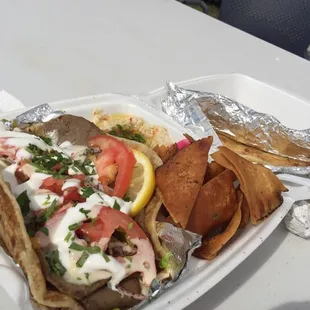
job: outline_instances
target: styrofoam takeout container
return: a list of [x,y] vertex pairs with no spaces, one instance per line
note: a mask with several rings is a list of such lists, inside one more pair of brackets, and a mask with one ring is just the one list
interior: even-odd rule
[[[239,233],[235,240],[220,253],[217,258],[210,262],[194,258],[190,259],[188,272],[171,288],[164,294],[148,305],[147,309],[151,310],[158,309],[182,309],[188,305],[214,286],[243,261],[267,238],[278,225],[286,214],[297,197],[301,199],[310,198],[310,193],[306,187],[290,186],[290,194],[284,193],[284,203],[269,218],[259,225],[255,226],[249,225],[241,234]],[[172,139],[177,140],[181,139],[186,131],[182,126],[170,120],[165,114],[157,113],[153,109],[144,105],[136,98],[125,96],[108,94],[56,102],[49,104],[55,109],[63,109],[69,113],[92,119],[92,113],[95,108],[101,108],[108,113],[128,113],[140,116],[151,123],[164,126],[168,129]],[[265,103],[263,107],[267,109],[262,112],[272,112],[284,122],[289,120],[285,111],[282,107],[283,101],[292,110],[289,101],[294,101],[294,97],[278,91],[265,85],[243,76],[236,75],[232,76],[220,76],[218,80],[204,78],[180,84],[184,87],[222,93],[240,101],[241,96],[244,100],[252,99],[250,106],[255,109],[259,110],[255,104],[259,105],[263,101],[258,101],[256,91],[260,91],[260,97],[264,98],[263,89],[269,94],[265,96],[276,106],[268,110],[269,105]],[[160,101],[164,98],[165,93],[163,88],[142,96],[144,100],[153,106],[156,110],[159,106]],[[2,114],[0,118],[10,118],[20,114],[21,110]],[[310,115],[310,106],[296,98],[295,107],[298,101],[299,108],[308,109]],[[11,282],[6,284],[5,289],[12,290],[17,287],[22,287],[17,283]],[[255,92],[248,96],[240,95],[242,89],[251,89]],[[290,125],[296,128],[300,126],[303,121],[296,121]],[[22,297],[23,291],[15,294]],[[276,94],[271,98],[272,93]],[[248,83],[243,86],[243,82]]]

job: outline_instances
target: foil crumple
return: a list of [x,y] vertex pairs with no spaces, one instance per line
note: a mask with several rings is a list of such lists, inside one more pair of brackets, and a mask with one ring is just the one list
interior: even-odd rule
[[172,83],[167,83],[167,87],[168,95],[167,100],[162,100],[162,110],[169,116],[184,127],[189,129],[193,132],[202,132],[206,136],[213,136],[213,147],[217,147],[221,145],[221,142],[206,116],[203,112],[195,98],[195,94],[191,93],[192,92],[181,89]]
[[302,200],[295,203],[285,218],[285,224],[287,229],[294,234],[306,239],[310,238],[310,201],[308,201]]
[[161,294],[171,287],[182,275],[187,269],[187,264],[189,259],[193,252],[196,248],[200,247],[201,243],[201,236],[196,234],[174,226],[168,223],[158,222],[157,225],[157,232],[161,241],[162,246],[172,253],[173,267],[171,270],[171,279],[167,281],[160,282],[156,280],[152,282],[149,295],[147,299],[143,301],[133,308],[134,310],[141,309],[151,302]]
[[254,146],[264,151],[274,154],[305,161],[310,161],[310,129],[301,130],[291,129],[286,127],[278,120],[273,116],[263,113],[258,112],[235,101],[219,94],[189,90],[181,88],[171,82],[167,82],[167,92],[168,98],[162,102],[162,108],[169,116],[174,112],[176,107],[182,107],[185,115],[177,117],[184,124],[188,123],[189,118],[195,119],[196,117],[192,112],[193,109],[197,109],[197,103],[209,120],[211,124],[217,131],[222,132],[232,137],[239,142],[244,142],[248,145]]
[[4,123],[6,127],[7,130],[12,130],[16,125],[19,126],[23,126],[23,125],[36,123],[45,122],[51,119],[59,116],[63,114],[65,114],[61,111],[55,111],[47,104],[42,104],[38,106],[37,106],[26,111],[16,117],[15,119],[11,120],[5,120]]
[[[173,253],[172,262],[173,263],[170,269],[171,279],[164,281],[153,280],[148,297],[133,308],[135,310],[143,308],[173,285],[187,269],[188,260],[195,249],[201,246],[201,236],[197,234],[175,227],[168,223],[157,223],[157,231],[161,240],[162,246],[172,253]],[[54,111],[47,103],[33,108],[19,115],[15,118],[19,125],[45,122],[66,113],[62,111]],[[13,120],[8,120],[6,126],[8,130],[12,129]],[[20,267],[16,265],[21,272]]]
[[[267,152],[300,160],[310,160],[310,129],[302,130],[298,130],[290,129],[284,126],[273,116],[255,111],[227,97],[217,94],[190,90],[179,87],[171,82],[167,82],[166,86],[167,90],[167,98],[161,101],[162,111],[184,126],[198,124],[202,121],[206,122],[203,116],[207,118],[215,130],[229,135],[239,142],[254,146]],[[304,238],[310,237],[310,205],[309,201],[303,201],[294,203],[291,210],[285,219],[286,226],[288,230]],[[265,166],[277,174],[285,173],[310,178],[310,166],[300,167],[284,167],[268,165]],[[205,130],[207,135],[209,131]]]

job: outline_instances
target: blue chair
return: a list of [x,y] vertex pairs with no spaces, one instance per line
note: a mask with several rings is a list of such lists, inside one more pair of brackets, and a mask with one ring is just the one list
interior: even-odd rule
[[221,7],[219,19],[224,22],[286,50],[299,56],[303,57],[307,57],[307,49],[310,43],[310,0],[221,0]]
[[182,3],[186,5],[194,5],[198,6],[202,9],[203,13],[207,14],[208,12],[208,7],[206,3],[202,0],[177,0],[177,1]]

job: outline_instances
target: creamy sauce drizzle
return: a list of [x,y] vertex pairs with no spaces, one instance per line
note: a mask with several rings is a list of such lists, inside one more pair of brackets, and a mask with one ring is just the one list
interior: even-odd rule
[[[133,239],[132,242],[139,247],[139,255],[134,255],[130,263],[124,258],[117,259],[111,256],[105,259],[102,253],[90,254],[82,267],[77,267],[76,263],[84,252],[69,249],[70,244],[73,242],[86,246],[86,242],[80,239],[76,236],[75,231],[70,230],[68,226],[90,219],[97,217],[101,209],[105,207],[113,207],[116,201],[120,207],[120,211],[129,215],[132,204],[116,197],[111,197],[100,191],[96,190],[93,194],[88,197],[84,203],[79,203],[74,207],[68,208],[58,222],[50,226],[48,221],[46,225],[49,231],[49,245],[58,249],[60,262],[66,269],[64,276],[65,280],[71,283],[80,284],[90,284],[102,279],[109,279],[110,286],[114,289],[116,285],[128,275],[138,271],[144,273],[144,282],[149,285],[156,275],[155,260],[153,251],[149,251],[150,241],[143,239]],[[52,176],[47,174],[36,172],[32,165],[24,165],[24,171],[31,179],[19,185],[15,175],[18,166],[16,162],[3,170],[2,175],[4,179],[10,186],[15,198],[26,190],[30,203],[30,209],[34,211],[39,211],[48,208],[55,199],[58,205],[63,204],[63,198],[48,190],[44,190],[40,189],[43,181]],[[25,149],[29,144],[33,144],[43,150],[49,150],[54,149],[75,160],[85,161],[85,146],[74,146],[69,142],[65,142],[61,145],[51,147],[39,138],[25,133],[4,131],[0,130],[0,137],[4,137],[8,138],[5,142],[6,145],[15,146],[17,150],[16,157],[17,162],[23,159],[28,159],[32,158],[32,154]],[[65,180],[61,191],[63,191],[70,187],[76,187],[82,195],[81,182],[79,179],[72,178]],[[108,238],[103,238],[98,244],[105,251],[109,240]],[[98,175],[87,176],[86,180],[91,183],[98,183]],[[73,175],[78,173],[76,170],[69,168],[69,174]],[[82,210],[90,211],[87,215]],[[70,233],[70,239],[66,238]]]

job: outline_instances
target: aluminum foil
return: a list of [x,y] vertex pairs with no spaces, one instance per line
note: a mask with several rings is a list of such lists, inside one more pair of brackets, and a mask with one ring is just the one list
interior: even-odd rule
[[293,233],[303,238],[308,239],[310,238],[310,201],[304,201],[304,200],[295,203],[285,218],[285,224],[288,230]]
[[[208,129],[208,123],[206,118],[208,118],[212,126],[218,131],[228,134],[241,142],[245,142],[267,152],[301,160],[310,159],[310,129],[302,130],[298,130],[290,129],[284,126],[274,117],[267,114],[257,112],[233,100],[218,94],[188,90],[181,88],[170,82],[167,82],[167,99],[162,101],[162,111],[184,126],[205,126],[205,134],[216,134]],[[288,230],[304,238],[310,237],[310,205],[309,201],[303,201],[294,204],[290,212],[285,219],[285,223]],[[284,167],[267,165],[265,166],[277,174],[284,173],[310,178],[310,166],[306,167]],[[283,143],[287,146],[294,147],[299,153],[288,151],[288,148],[283,148]],[[308,154],[308,157],[302,154]]]
[[186,270],[187,264],[189,259],[193,252],[196,248],[200,247],[201,243],[201,236],[185,230],[175,227],[171,224],[162,222],[163,223],[157,223],[157,230],[162,246],[173,253],[173,263],[172,276],[171,280],[160,283],[158,281],[154,280],[151,286],[150,293],[149,297],[138,305],[132,309],[134,310],[143,308],[172,286],[182,275]]
[[[196,118],[196,112],[198,105],[202,108],[203,114],[207,116],[210,122],[215,129],[229,135],[239,142],[246,141],[246,144],[253,146],[270,153],[284,156],[300,160],[310,161],[310,129],[300,130],[291,129],[284,126],[274,117],[270,115],[258,112],[231,99],[221,95],[212,93],[189,90],[181,88],[171,82],[167,82],[167,88],[168,98],[162,102],[162,108],[164,112],[176,119],[184,125],[188,124],[190,117],[193,122]],[[185,112],[180,114],[179,106]],[[177,113],[177,116],[173,116],[172,113]]]
[[181,89],[174,84],[168,81],[167,85],[167,89],[168,95],[167,100],[162,101],[162,110],[169,116],[183,126],[189,129],[195,133],[196,131],[203,132],[204,136],[213,136],[213,147],[217,147],[221,145],[221,142],[210,123],[208,119],[199,106],[195,98],[195,95],[188,91]]
[[11,120],[4,120],[3,122],[5,125],[7,130],[11,130],[16,126],[22,126],[26,124],[45,122],[62,114],[64,114],[64,112],[60,111],[53,111],[53,109],[47,104],[43,104],[38,106],[37,106],[17,116],[15,119]]
[[[149,296],[147,298],[132,309],[140,309],[144,307],[174,284],[186,270],[188,261],[193,251],[201,245],[201,236],[179,228],[177,228],[168,223],[157,223],[158,234],[162,242],[162,246],[173,253],[173,257],[171,259],[172,265],[170,269],[171,275],[171,279],[162,283],[156,280],[153,281],[150,290]],[[46,122],[63,114],[63,111],[55,111],[47,104],[43,104],[25,112],[15,118],[15,120],[6,120],[6,127],[11,131],[13,123],[17,121],[19,125]]]

